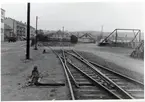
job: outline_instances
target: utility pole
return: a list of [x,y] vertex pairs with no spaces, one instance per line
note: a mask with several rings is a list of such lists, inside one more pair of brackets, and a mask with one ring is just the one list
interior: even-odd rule
[[63,33],[64,31],[64,25],[63,27]]
[[[99,39],[100,41],[103,37],[103,24],[101,27],[101,31]],[[97,38],[98,40],[98,37]]]
[[30,39],[30,3],[27,3],[27,40],[26,53],[26,59],[30,59],[30,43],[29,45]]
[[63,39],[64,35],[64,25],[62,28],[62,34],[61,37],[62,35],[61,41]]
[[63,37],[64,35],[64,25],[63,27]]
[[37,28],[38,16],[36,16],[36,31],[35,42],[35,46],[34,50],[38,50],[37,45]]
[[127,35],[126,33],[125,40],[126,38],[126,44],[127,42]]
[[103,35],[103,26],[102,24],[101,31],[102,37]]
[[141,30],[139,30],[139,42],[141,42]]
[[117,28],[116,30],[116,35],[115,40],[115,44],[117,44],[117,37],[118,39]]

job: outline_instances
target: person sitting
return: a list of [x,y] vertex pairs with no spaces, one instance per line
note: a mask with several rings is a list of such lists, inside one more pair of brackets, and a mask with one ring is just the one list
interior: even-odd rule
[[39,82],[38,81],[40,76],[38,71],[37,66],[34,66],[34,70],[33,68],[32,72],[31,76],[30,76],[32,80],[31,81],[32,84],[34,85],[38,85]]

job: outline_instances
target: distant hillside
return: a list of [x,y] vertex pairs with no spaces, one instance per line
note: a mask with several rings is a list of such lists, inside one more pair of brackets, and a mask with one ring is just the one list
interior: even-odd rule
[[[75,36],[79,37],[85,34],[86,33],[90,33],[96,40],[97,38],[97,37],[101,35],[101,31],[70,31],[72,32],[67,31],[67,33],[69,33],[71,35],[77,35]],[[118,37],[123,38],[127,35],[128,38],[130,39],[134,38],[134,33],[132,32],[124,32],[118,31]],[[47,31],[49,30],[45,31],[44,30],[44,34],[49,35],[47,34],[58,32],[53,30]],[[103,32],[103,34],[102,35],[106,37],[107,36],[112,32]],[[144,38],[144,34],[142,31],[141,37],[142,41]],[[115,36],[115,31],[113,35]],[[66,32],[66,31],[65,30],[65,32]]]
[[[86,33],[90,33],[91,34],[95,37],[97,38],[100,34],[101,36],[101,32],[99,31],[77,31],[75,32],[71,32],[69,33],[73,34],[77,36],[81,36]],[[134,37],[134,33],[132,32],[118,32],[118,37],[121,37],[122,38],[126,36],[126,34],[129,39],[135,38]],[[103,32],[102,36],[103,34],[103,36],[107,36],[112,32]],[[142,31],[141,37],[142,41],[144,38],[144,34]],[[115,33],[112,34],[115,36]]]

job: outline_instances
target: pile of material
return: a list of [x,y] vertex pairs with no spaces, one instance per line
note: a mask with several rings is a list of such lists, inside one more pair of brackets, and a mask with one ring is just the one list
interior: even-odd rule
[[137,46],[133,52],[132,52],[130,56],[134,58],[139,58],[144,59],[144,41],[142,40],[138,47]]

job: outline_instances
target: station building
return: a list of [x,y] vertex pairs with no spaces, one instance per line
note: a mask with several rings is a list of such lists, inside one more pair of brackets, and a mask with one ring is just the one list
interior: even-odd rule
[[95,43],[96,41],[92,35],[87,33],[83,34],[82,36],[78,37],[78,41],[84,43]]

